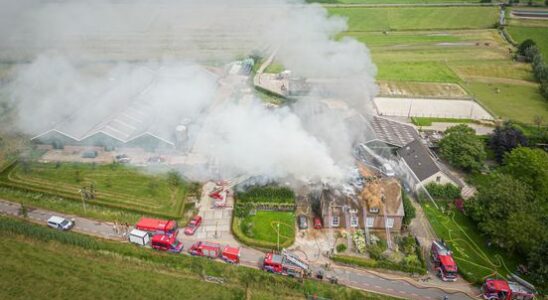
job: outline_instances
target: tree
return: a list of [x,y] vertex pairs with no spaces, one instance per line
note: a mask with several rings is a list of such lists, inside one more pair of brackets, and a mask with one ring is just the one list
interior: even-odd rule
[[547,100],[548,100],[548,80],[542,80],[540,86],[540,92],[543,97]]
[[404,212],[404,216],[402,221],[405,225],[409,225],[411,221],[415,218],[416,214],[416,210],[414,206],[412,205],[411,201],[407,195],[402,191],[402,197]]
[[453,166],[461,168],[466,171],[478,170],[482,165],[486,155],[482,141],[475,135],[475,131],[465,124],[460,124],[449,128],[445,131],[445,135],[439,143],[440,155],[449,162]]
[[495,173],[488,176],[488,180],[489,184],[478,186],[478,192],[475,200],[467,201],[467,209],[472,219],[476,221],[480,230],[491,238],[497,244],[502,247],[513,250],[517,243],[507,238],[508,220],[510,215],[529,206],[529,201],[531,192],[528,186],[506,174]]
[[525,52],[527,49],[533,46],[536,46],[536,43],[531,39],[527,39],[525,40],[519,44],[518,49],[518,54],[522,55],[526,55]]
[[175,188],[180,186],[181,185],[183,181],[181,176],[179,172],[175,170],[170,170],[167,175],[167,180],[170,185]]
[[508,121],[502,126],[497,127],[494,131],[489,140],[489,146],[493,151],[495,153],[495,157],[498,163],[502,163],[505,154],[520,146],[527,146],[527,139],[523,133],[519,128],[514,127],[512,123]]
[[529,186],[537,195],[546,199],[546,195],[548,195],[548,153],[540,149],[534,149],[521,147],[515,149],[510,153],[505,156],[504,165],[501,169],[502,172],[510,175]]
[[540,54],[540,52],[537,46],[530,46],[524,50],[524,56],[525,56],[527,61],[529,62],[533,62],[535,57],[539,56]]

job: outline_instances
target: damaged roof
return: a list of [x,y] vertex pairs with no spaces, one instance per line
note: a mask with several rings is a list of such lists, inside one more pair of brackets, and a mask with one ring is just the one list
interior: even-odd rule
[[369,183],[365,186],[360,195],[364,203],[367,208],[378,208],[381,215],[386,211],[386,215],[395,216],[402,216],[404,215],[401,191],[401,186],[396,178],[384,178],[382,179],[376,180]]

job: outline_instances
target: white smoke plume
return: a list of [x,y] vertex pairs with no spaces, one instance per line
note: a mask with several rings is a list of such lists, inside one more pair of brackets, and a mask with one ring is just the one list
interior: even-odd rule
[[[324,8],[299,1],[269,0],[154,1],[142,0],[47,1],[31,0],[16,1],[0,0],[0,59],[20,64],[16,76],[7,87],[19,113],[18,128],[31,134],[58,123],[86,107],[85,113],[76,114],[83,118],[82,125],[124,108],[135,99],[146,104],[156,125],[167,134],[172,134],[171,124],[186,117],[195,121],[197,138],[191,151],[204,155],[217,164],[221,175],[227,177],[244,174],[267,176],[274,179],[289,177],[304,180],[341,180],[344,168],[351,163],[351,144],[363,134],[364,126],[346,121],[351,112],[366,113],[377,90],[374,81],[376,69],[365,46],[351,38],[338,39],[337,35],[346,29],[346,21],[339,17],[329,16]],[[265,57],[276,51],[276,59],[295,75],[332,82],[321,89],[312,89],[306,98],[289,107],[267,110],[258,99],[243,102],[237,90],[250,86],[249,82],[238,83],[224,82],[222,76],[206,66],[218,66],[258,51]]]

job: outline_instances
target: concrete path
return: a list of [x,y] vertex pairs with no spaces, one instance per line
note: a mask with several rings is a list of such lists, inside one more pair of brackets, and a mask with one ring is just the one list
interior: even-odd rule
[[[402,276],[385,274],[373,271],[334,265],[329,268],[325,275],[334,275],[339,279],[339,283],[346,285],[350,287],[373,292],[409,299],[442,299],[444,295],[449,295],[449,299],[471,299],[474,294],[469,295],[459,290],[437,285],[432,283],[420,283],[414,279]],[[48,218],[53,215],[61,216],[67,218],[73,218],[75,221],[74,231],[103,238],[114,240],[126,241],[126,238],[120,233],[115,232],[113,223],[96,221],[84,218],[41,209],[28,208],[28,219],[33,222],[45,225]],[[241,264],[247,267],[258,268],[258,264],[264,253],[254,249],[241,246]],[[0,199],[0,213],[16,216],[19,216],[20,204]],[[188,237],[181,233],[178,237],[183,243],[186,250],[192,243],[202,239],[195,237]],[[312,263],[311,268],[314,273],[324,266]],[[224,239],[214,241],[224,243]],[[232,242],[234,247],[236,242]]]

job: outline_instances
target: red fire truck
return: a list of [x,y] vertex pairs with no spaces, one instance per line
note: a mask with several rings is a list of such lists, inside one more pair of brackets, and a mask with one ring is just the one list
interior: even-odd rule
[[301,278],[310,275],[309,265],[303,261],[295,255],[284,250],[281,254],[277,254],[273,252],[267,253],[263,261],[262,269],[268,272],[276,273],[293,277]]
[[212,258],[220,258],[229,263],[240,263],[240,249],[235,247],[226,246],[222,246],[216,243],[205,242],[199,241],[194,244],[190,247],[188,251],[191,255]]
[[448,248],[446,244],[442,241],[433,241],[431,249],[431,256],[435,266],[435,269],[439,277],[444,281],[457,281],[457,266],[452,256],[452,252]]
[[142,217],[138,222],[135,227],[137,229],[148,232],[152,234],[160,234],[173,235],[177,235],[178,231],[176,230],[178,229],[177,222],[173,220],[167,220],[169,221],[158,219],[148,218]]
[[176,236],[174,235],[157,234],[152,237],[151,241],[151,245],[154,249],[162,251],[166,251],[170,252],[177,253],[181,252],[183,248],[183,244],[177,240]]
[[521,285],[519,282],[509,281],[498,279],[486,279],[486,280],[482,287],[482,298],[490,300],[514,300],[512,299],[529,300],[534,299],[536,291],[532,285],[526,283]]

